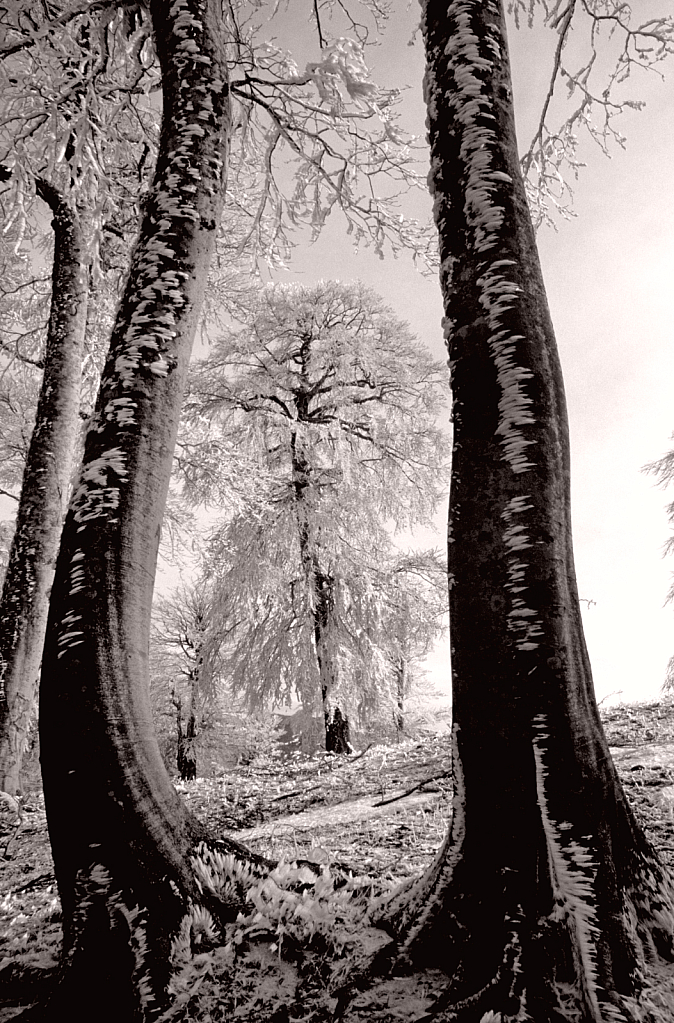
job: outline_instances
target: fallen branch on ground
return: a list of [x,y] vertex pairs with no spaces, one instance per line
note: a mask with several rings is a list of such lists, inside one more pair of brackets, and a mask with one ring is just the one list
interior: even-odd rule
[[407,797],[431,782],[440,779],[451,776],[451,771],[446,771],[439,774],[423,780],[413,787],[402,793],[394,797],[373,804],[373,806],[378,807],[384,806]]

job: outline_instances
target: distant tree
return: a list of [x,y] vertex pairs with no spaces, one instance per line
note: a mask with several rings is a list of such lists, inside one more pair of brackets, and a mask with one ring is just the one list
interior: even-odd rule
[[[385,529],[359,538],[342,517],[341,527],[324,536],[323,558],[330,553],[331,603],[323,638],[335,672],[331,693],[332,703],[340,708],[340,723],[355,721],[366,730],[385,720],[401,731],[404,705],[421,673],[420,663],[442,630],[447,608],[446,567],[435,551],[403,555],[396,551]],[[292,507],[275,507],[257,517],[239,515],[214,533],[203,558],[213,597],[206,646],[218,651],[225,685],[244,697],[250,710],[258,712],[299,698],[304,706],[323,714],[319,667],[315,646],[314,617],[303,573]],[[340,515],[340,500],[335,501],[335,517]],[[354,498],[347,489],[345,500]]]
[[388,640],[387,656],[391,666],[393,683],[391,697],[395,727],[399,735],[404,731],[406,702],[411,694],[416,676],[438,637],[447,626],[448,598],[446,581],[447,561],[436,551],[408,553],[397,558],[390,570],[383,619],[383,631]]
[[382,661],[383,565],[391,564],[392,550],[386,522],[402,528],[430,520],[441,497],[446,470],[444,437],[435,423],[443,402],[442,369],[373,293],[361,287],[328,282],[313,287],[269,286],[262,291],[245,327],[227,331],[215,343],[209,356],[194,369],[184,415],[185,427],[204,421],[259,465],[259,475],[267,481],[268,507],[256,516],[240,514],[220,534],[223,621],[241,623],[230,643],[230,670],[235,685],[259,697],[289,698],[293,688],[309,703],[319,691],[326,730],[326,749],[341,752],[348,751],[347,680],[353,660]]
[[212,626],[212,590],[201,579],[196,585],[179,587],[168,596],[159,598],[153,605],[153,630],[151,646],[151,678],[155,683],[155,688],[163,694],[163,713],[169,713],[175,724],[176,767],[182,780],[193,780],[197,775],[199,737],[201,730],[217,716],[220,674],[219,653],[220,643],[209,643],[209,631]]
[[[670,486],[674,480],[674,448],[657,460],[645,466],[644,471],[655,475],[659,484],[664,488]],[[666,667],[665,678],[662,684],[663,692],[674,692],[674,654],[669,660]],[[665,544],[664,551],[665,556],[674,554],[674,536],[670,536]],[[674,501],[667,505],[667,512],[670,524],[674,527]],[[670,602],[674,601],[674,580],[667,594],[666,601]]]

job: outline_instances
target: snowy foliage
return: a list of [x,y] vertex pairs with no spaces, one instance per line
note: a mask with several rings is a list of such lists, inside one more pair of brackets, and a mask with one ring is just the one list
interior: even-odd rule
[[214,534],[207,562],[220,594],[217,615],[228,638],[225,644],[232,683],[257,706],[270,698],[289,702],[295,692],[310,703],[320,686],[364,717],[387,690],[394,704],[396,670],[424,655],[442,620],[444,572],[436,558],[401,557],[392,546],[386,520],[402,527],[429,520],[442,494],[446,470],[444,439],[434,423],[443,399],[442,371],[382,304],[363,288],[325,283],[312,288],[272,287],[263,290],[246,327],[223,336],[208,359],[195,369],[184,417],[188,448],[191,424],[208,425],[209,444],[224,443],[250,459],[252,478],[261,481],[264,500],[227,521]]

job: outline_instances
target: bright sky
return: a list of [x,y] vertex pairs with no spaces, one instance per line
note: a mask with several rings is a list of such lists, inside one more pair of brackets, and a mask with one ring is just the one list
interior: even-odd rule
[[[652,75],[633,80],[625,94],[648,102],[645,110],[624,115],[619,126],[628,139],[627,152],[616,147],[609,161],[593,143],[581,145],[580,158],[588,163],[576,186],[576,220],[560,224],[558,234],[545,227],[539,235],[539,248],[565,376],[572,440],[572,496],[576,564],[581,598],[594,602],[583,613],[598,700],[620,692],[620,701],[658,697],[668,659],[674,652],[674,608],[663,607],[674,565],[662,560],[662,547],[669,534],[665,505],[674,495],[665,495],[640,468],[665,453],[674,425],[674,352],[670,312],[674,263],[674,209],[670,201],[674,145],[670,128],[673,103],[671,84]],[[309,283],[317,278],[362,279],[385,299],[439,358],[446,358],[440,329],[441,301],[438,283],[421,277],[406,259],[381,261],[366,250],[356,256],[340,224],[333,223],[314,246],[297,248],[289,274],[280,277]],[[407,128],[423,136],[425,115],[421,97],[423,56],[419,38],[413,48],[407,45],[418,17],[417,5],[395,0],[396,13],[382,48],[369,54],[374,80],[384,86],[410,84],[406,115]],[[511,29],[510,38],[520,145],[527,144],[544,96],[554,40],[551,33]],[[278,17],[278,42],[294,50],[299,65],[318,56],[304,25],[281,26],[288,13]],[[449,685],[446,651],[438,650],[429,664],[436,685]],[[438,517],[438,534],[428,538],[429,545],[443,544],[446,509]],[[638,7],[664,11],[665,3],[646,0]],[[421,211],[428,201],[416,198],[415,208]],[[297,53],[298,39],[310,49]]]

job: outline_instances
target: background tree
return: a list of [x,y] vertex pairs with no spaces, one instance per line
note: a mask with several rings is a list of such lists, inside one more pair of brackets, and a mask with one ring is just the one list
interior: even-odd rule
[[453,684],[453,818],[448,838],[424,878],[405,887],[381,915],[414,962],[443,969],[448,985],[436,1008],[442,1018],[472,1021],[483,1017],[582,1020],[629,1019],[652,958],[674,959],[674,892],[670,878],[635,822],[614,769],[599,719],[581,624],[571,545],[568,436],[562,377],[518,161],[502,3],[426,1],[422,24],[428,59],[426,79],[433,191],[452,378],[454,428],[449,531],[450,610]]
[[390,700],[396,729],[400,737],[405,729],[406,703],[412,692],[415,680],[422,670],[421,664],[431,651],[434,643],[446,626],[447,612],[446,561],[436,550],[424,552],[409,552],[397,558],[389,573],[390,584],[384,616],[384,632],[389,642],[388,658],[392,669],[392,688]]
[[[674,450],[670,450],[658,460],[645,466],[643,470],[656,476],[659,485],[664,488],[670,485],[674,479]],[[674,691],[674,655],[669,659],[666,669],[665,678],[662,685],[663,691],[670,692]],[[670,555],[674,550],[674,537],[670,537],[664,547],[664,556]],[[674,501],[667,506],[667,511],[670,524],[674,524]],[[674,581],[667,595],[666,601],[671,602],[674,598]]]
[[221,533],[221,587],[227,607],[220,620],[241,624],[230,642],[230,669],[234,685],[262,698],[289,699],[293,688],[311,705],[319,691],[326,729],[326,750],[348,752],[348,664],[355,657],[373,665],[382,658],[378,586],[385,575],[376,564],[391,561],[391,543],[384,523],[402,527],[430,520],[440,498],[445,468],[442,435],[435,424],[442,402],[441,369],[372,293],[360,287],[327,282],[313,288],[270,286],[263,290],[246,326],[223,334],[206,360],[195,369],[185,412],[186,427],[204,421],[261,466],[263,478],[274,478],[267,508],[257,517],[239,515]]
[[[229,90],[235,101],[235,132],[224,228],[219,235],[213,285],[220,286],[217,302],[205,302],[204,325],[236,310],[257,273],[259,258],[277,264],[289,252],[288,225],[310,224],[316,234],[333,208],[343,211],[357,242],[373,242],[382,255],[384,245],[409,245],[423,255],[429,237],[398,211],[397,194],[419,179],[410,151],[392,113],[398,93],[378,90],[370,80],[361,49],[366,27],[350,17],[346,19],[362,38],[329,42],[322,32],[318,5],[314,6],[322,55],[301,74],[286,55],[264,40],[265,19],[258,4],[228,4],[228,57],[237,72]],[[86,223],[85,239],[97,301],[89,304],[87,334],[107,335],[129,257],[129,242],[156,155],[158,120],[154,94],[159,86],[159,72],[145,4],[67,5],[57,13],[22,2],[0,8],[6,39],[0,47],[0,78],[5,106],[0,121],[0,163],[7,211],[5,230],[14,229],[17,247],[34,244],[42,229],[35,202],[39,182],[58,192],[82,227]],[[33,668],[19,663],[11,669],[0,727],[0,762],[6,761],[5,785],[15,790],[25,723],[32,711]],[[15,620],[28,623],[47,614],[44,599],[22,607],[28,593],[9,579],[5,596]],[[279,185],[288,151],[300,159],[299,171],[287,197]],[[40,624],[28,644],[8,628],[5,642],[32,650],[32,660],[39,659]],[[32,500],[30,512],[35,532],[49,533],[48,515]],[[50,555],[42,549],[34,553],[33,574],[40,559],[48,576]],[[369,187],[383,178],[387,185],[374,200]],[[46,489],[55,491],[60,484],[52,472]],[[63,465],[72,454],[62,450],[57,459]],[[13,664],[16,654],[7,649],[4,661]],[[38,471],[46,478],[50,465],[43,462]],[[58,380],[58,368],[48,370]]]
[[153,631],[151,651],[151,674],[155,681],[154,689],[162,705],[160,712],[168,716],[175,725],[174,740],[170,746],[175,749],[176,766],[182,781],[193,780],[197,775],[198,749],[202,744],[199,740],[203,730],[212,730],[220,716],[219,697],[222,686],[218,643],[208,643],[209,631],[212,627],[212,594],[202,580],[196,586],[179,586],[169,597],[160,598],[153,604]]

